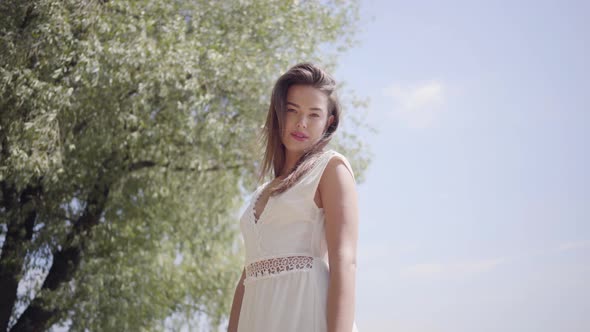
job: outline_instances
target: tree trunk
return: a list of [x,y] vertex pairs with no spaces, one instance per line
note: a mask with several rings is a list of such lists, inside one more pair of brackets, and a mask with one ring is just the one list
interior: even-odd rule
[[[0,331],[6,331],[16,300],[19,281],[17,276],[21,274],[26,256],[25,245],[31,241],[37,213],[33,207],[25,216],[21,216],[20,213],[12,213],[14,217],[7,225],[8,230],[2,248],[2,253],[0,257],[0,295]],[[11,191],[14,190],[4,181],[2,183],[3,205],[5,209],[5,215],[10,215],[13,210],[18,209],[17,211],[25,211],[24,207],[31,203],[33,196],[41,194],[41,186],[28,186],[21,194],[18,203],[14,198],[17,194]]]
[[[97,224],[105,208],[110,188],[110,184],[100,184],[102,178],[91,193],[84,212],[75,223],[72,230],[68,235],[62,248],[62,250],[58,250],[53,253],[53,261],[48,274],[40,290],[55,290],[64,283],[69,282],[73,277],[79,266],[81,253],[89,234],[81,236],[81,240],[75,245],[73,245],[74,239],[84,233],[88,232]],[[22,331],[45,331],[54,323],[59,319],[63,309],[48,308],[45,306],[46,300],[43,296],[37,296],[30,304],[10,330],[11,332]]]

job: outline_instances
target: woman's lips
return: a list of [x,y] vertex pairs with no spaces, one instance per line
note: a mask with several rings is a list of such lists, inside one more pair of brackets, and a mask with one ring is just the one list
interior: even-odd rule
[[295,135],[297,134],[292,133],[291,136],[295,139],[299,141],[303,141],[307,140],[307,137],[302,137]]

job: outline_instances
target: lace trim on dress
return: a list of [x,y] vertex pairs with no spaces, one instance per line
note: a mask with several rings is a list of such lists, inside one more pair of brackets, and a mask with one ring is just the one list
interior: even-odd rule
[[246,278],[256,278],[276,275],[291,271],[298,271],[311,269],[313,266],[313,257],[309,256],[289,256],[285,257],[281,257],[262,260],[254,262],[246,266]]
[[[252,206],[252,214],[254,219],[254,223],[257,224],[262,214],[266,208],[266,205],[264,208],[261,213],[257,218],[256,213],[256,206],[261,197],[264,190],[265,186],[263,186],[261,191],[258,193],[253,205]],[[267,200],[267,204],[268,206],[268,202]],[[270,201],[270,196],[269,199]]]

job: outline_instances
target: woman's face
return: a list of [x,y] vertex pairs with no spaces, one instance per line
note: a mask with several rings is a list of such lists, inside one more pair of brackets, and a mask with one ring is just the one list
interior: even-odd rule
[[287,98],[285,120],[285,126],[281,138],[284,145],[287,150],[298,154],[303,153],[322,138],[325,130],[331,124],[334,119],[333,115],[328,116],[328,97],[321,91],[311,86],[305,85],[293,85],[288,89]]

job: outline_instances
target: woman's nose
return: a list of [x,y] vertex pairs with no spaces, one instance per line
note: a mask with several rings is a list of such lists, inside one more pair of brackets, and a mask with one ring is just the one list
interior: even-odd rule
[[301,118],[300,116],[297,122],[297,127],[301,127],[305,128],[306,126],[305,120],[305,116],[302,116]]

